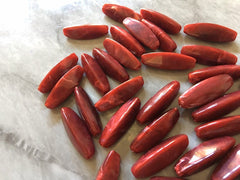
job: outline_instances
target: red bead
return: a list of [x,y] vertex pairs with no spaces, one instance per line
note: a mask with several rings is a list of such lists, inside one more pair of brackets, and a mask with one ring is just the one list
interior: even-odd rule
[[160,69],[167,70],[185,70],[190,69],[194,67],[196,62],[195,58],[191,57],[186,55],[168,52],[157,52],[153,53],[147,53],[142,55],[141,58],[142,63],[148,66]]
[[157,26],[153,24],[149,21],[144,19],[142,19],[142,22],[148,27],[149,27],[158,39],[160,43],[159,49],[164,50],[162,51],[170,52],[174,51],[177,47],[176,43],[172,40],[172,39],[167,33]]
[[122,23],[123,20],[127,17],[131,17],[135,19],[140,20],[142,19],[142,16],[131,9],[127,7],[115,4],[104,4],[102,8],[103,13],[112,19],[118,22]]
[[41,82],[38,88],[39,91],[43,93],[47,93],[47,92],[51,91],[51,90],[60,78],[68,71],[77,64],[78,58],[76,54],[74,53],[73,53],[66,57],[62,60],[56,65],[51,69]]
[[187,176],[191,175],[208,167],[224,156],[234,145],[235,143],[235,139],[231,137],[226,136],[224,137],[217,138],[210,140],[206,141],[202,143],[182,156],[178,162],[175,167],[175,170],[178,176],[182,177],[183,176]]
[[68,37],[69,38],[73,39],[82,40],[94,39],[105,35],[108,34],[108,26],[106,25],[78,25],[80,26],[65,27],[63,30],[64,35]]
[[129,69],[135,70],[139,70],[141,66],[141,64],[139,60],[126,48],[120,44],[118,42],[108,38],[106,38],[103,43],[103,44],[109,55],[110,55],[114,58],[121,64],[125,67]]
[[240,134],[240,115],[236,116],[227,117],[220,119],[207,123],[200,125],[195,128],[196,135],[200,138],[203,139],[207,139],[224,136],[230,136],[238,134]]
[[177,108],[174,108],[168,111],[164,114],[156,119],[150,124],[143,129],[132,142],[130,147],[132,151],[137,153],[147,151],[158,143],[167,135],[174,126],[178,120],[179,116],[179,112]]
[[184,26],[184,33],[202,40],[212,42],[228,42],[236,40],[237,32],[231,29],[217,24],[207,23],[197,23],[195,24],[189,24]]
[[141,22],[132,18],[131,18],[127,17],[129,18],[124,19],[123,23],[124,25],[131,34],[144,45],[149,48],[153,50],[156,50],[159,46],[159,41],[152,31],[144,24]]
[[102,97],[99,101],[95,103],[95,107],[96,107],[98,111],[106,111],[115,107],[119,105],[124,103],[134,96],[142,87],[144,83],[142,76],[138,76],[136,77],[131,79],[121,84],[115,88],[110,91]]
[[100,66],[95,59],[93,59],[90,55],[83,53],[81,56],[81,60],[84,70],[89,81],[97,90],[103,94],[107,93],[110,89],[110,86],[107,78],[105,74]]
[[93,56],[94,56],[98,63],[102,68],[107,75],[120,82],[123,82],[129,79],[129,76],[127,72],[118,61],[111,56],[109,54],[102,50],[98,48],[94,48],[92,52]]
[[239,144],[233,148],[222,161],[216,168],[213,172],[212,177],[211,175],[211,180],[233,180],[240,176],[240,144]]
[[149,20],[149,21],[163,29],[164,31],[171,34],[175,34],[179,33],[181,29],[181,25],[174,20],[167,16],[156,11],[150,10],[151,9],[146,9],[142,8],[140,11],[140,13],[144,19]]
[[240,105],[240,91],[235,91],[235,92],[227,94],[199,108],[194,111],[193,110],[192,116],[194,120],[194,121],[198,122],[209,121],[217,119],[233,111],[239,107]]
[[219,66],[215,66],[199,69],[188,74],[188,80],[193,84],[194,84],[200,81],[216,75],[222,74],[226,74],[230,75],[233,79],[237,79],[240,78],[240,66],[238,65],[217,65]]
[[139,57],[144,53],[145,53],[145,50],[141,44],[130,34],[127,31],[120,27],[116,26],[111,26],[110,31],[113,39],[117,41],[124,46],[129,50],[135,55]]
[[147,153],[140,157],[136,163],[132,166],[131,170],[133,174],[136,178],[145,178],[151,176],[160,171],[175,161],[184,151],[187,148],[188,144],[188,138],[186,135],[182,134],[182,135],[173,136],[173,137],[167,139],[147,152]]
[[178,100],[179,101],[179,105],[183,108],[187,108],[188,109],[198,107],[208,103],[224,95],[224,94],[233,84],[233,80],[230,75],[224,74],[219,74],[221,75],[214,76],[204,80],[196,84],[190,88],[181,95]]
[[237,56],[229,52],[225,51],[224,50],[208,46],[196,45],[191,45],[187,46],[183,46],[181,50],[181,54],[184,54],[193,57],[197,60],[197,63],[207,65],[219,65],[236,64],[237,60]]
[[162,88],[152,97],[148,100],[140,110],[137,116],[136,120],[142,124],[146,122],[152,121],[160,115],[161,115],[164,110],[169,106],[176,96],[178,92],[180,87],[180,83],[177,81],[172,81]]
[[119,178],[120,170],[120,155],[115,151],[113,150],[109,152],[107,156],[99,170],[97,175],[96,180],[117,180]]
[[75,98],[78,110],[82,118],[84,119],[87,126],[90,132],[93,136],[96,136],[101,133],[102,126],[99,115],[91,100],[88,95],[84,90],[83,88],[79,87],[75,87],[74,94],[75,94]]
[[135,98],[131,99],[121,106],[120,108],[112,117],[108,122],[103,131],[99,140],[100,145],[104,147],[108,147],[112,145],[118,141],[131,126],[135,120],[135,118],[139,110],[140,106],[140,102],[139,98]]
[[81,66],[77,65],[76,65],[65,74],[61,78],[56,84],[52,90],[51,91],[46,100],[45,105],[47,108],[51,108],[51,109],[55,108],[68,98],[71,95],[74,90],[74,89],[79,83],[82,78],[83,73],[83,69]]
[[61,114],[63,123],[67,133],[72,143],[78,151],[83,157],[87,159],[91,158],[94,154],[95,153],[95,149],[92,138],[83,120],[71,109],[67,107],[63,107],[62,109],[61,107]]

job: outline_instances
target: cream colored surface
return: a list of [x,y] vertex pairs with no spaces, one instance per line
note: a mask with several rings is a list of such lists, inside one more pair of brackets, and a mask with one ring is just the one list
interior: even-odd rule
[[[100,146],[98,142],[98,138],[94,138],[96,149],[96,155],[90,160],[84,160],[73,147],[67,136],[60,117],[60,107],[51,111],[44,106],[47,95],[42,95],[37,89],[39,83],[50,69],[63,58],[74,51],[80,58],[81,53],[90,53],[94,47],[103,48],[102,43],[105,37],[94,40],[80,41],[67,39],[62,32],[62,27],[83,24],[94,24],[121,25],[102,14],[101,8],[104,3],[115,3],[127,6],[137,11],[141,8],[150,8],[170,16],[183,26],[188,23],[205,22],[217,23],[235,29],[239,34],[240,30],[239,18],[240,20],[240,0],[227,1],[223,0],[214,1],[208,0],[166,0],[162,1],[154,0],[96,1],[82,0],[78,1],[70,0],[8,0],[1,3],[0,8],[0,99],[0,179],[9,180],[67,180],[90,180],[94,179],[100,166],[108,153],[112,149],[116,150],[121,156],[121,180],[130,180],[135,179],[130,171],[132,164],[141,156],[131,152],[129,146],[132,140],[143,127],[135,123],[122,139],[112,147],[107,149]],[[191,86],[187,79],[188,71],[162,71],[150,68],[143,65],[140,71],[128,71],[131,77],[142,75],[145,81],[144,87],[137,95],[141,100],[143,104],[162,87],[173,80],[178,80],[181,84],[179,95]],[[180,109],[181,117],[175,127],[168,136],[184,133],[188,135],[190,142],[188,150],[201,143],[194,133],[194,128],[197,124],[192,121],[189,110]],[[181,31],[178,35],[172,36],[178,46],[176,52],[180,52],[182,46],[192,44],[209,45],[229,51],[239,56],[240,42],[239,36],[234,43],[218,44],[208,43],[188,37]],[[81,82],[81,86],[87,91],[95,103],[101,96],[89,83],[85,76]],[[208,179],[214,166],[187,178],[191,180],[202,179]],[[104,126],[117,109],[117,108],[100,114]],[[173,164],[156,175],[169,176],[175,176]],[[74,100],[73,95],[61,106],[67,106],[77,110]],[[240,85],[238,79],[229,92],[238,90]],[[112,88],[119,84],[109,78]],[[176,98],[170,107],[179,107]],[[231,114],[240,114],[239,109]],[[196,65],[195,70],[204,66]],[[240,144],[240,134],[236,138]]]

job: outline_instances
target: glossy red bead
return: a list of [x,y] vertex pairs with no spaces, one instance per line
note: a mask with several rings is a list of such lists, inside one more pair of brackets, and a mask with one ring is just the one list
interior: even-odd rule
[[207,139],[224,136],[230,136],[238,134],[240,134],[240,117],[238,114],[237,116],[233,116],[227,117],[220,119],[207,123],[200,125],[195,128],[196,135],[200,138],[203,139]]
[[129,17],[125,19],[124,19],[123,23],[124,25],[131,34],[139,41],[144,45],[149,48],[153,50],[156,50],[159,46],[159,41],[155,35],[146,25],[139,21]]
[[240,176],[240,144],[238,144],[238,145],[234,147],[220,163],[213,172],[211,178],[211,180],[233,180],[238,179],[236,178]]
[[233,81],[232,77],[226,74],[219,74],[221,75],[214,76],[204,80],[198,83],[191,87],[180,96],[178,100],[179,101],[179,105],[183,108],[187,108],[188,109],[198,107],[208,103],[224,95],[227,90],[233,85]]
[[150,124],[145,127],[137,136],[133,141],[130,146],[130,148],[132,151],[137,153],[146,151],[148,150],[160,142],[171,130],[174,126],[178,120],[179,116],[179,112],[177,108],[173,108],[165,113],[161,116],[156,119]]
[[108,153],[108,154],[102,165],[99,170],[97,175],[96,180],[117,180],[119,178],[120,172],[120,156],[116,151],[112,150]]
[[136,120],[142,124],[146,122],[152,121],[160,115],[161,115],[164,110],[168,107],[177,95],[180,87],[180,83],[177,81],[172,81],[159,90],[155,95],[148,100],[140,110],[137,116]]
[[235,92],[227,94],[199,108],[194,111],[193,110],[192,116],[194,120],[194,121],[198,122],[209,121],[217,119],[233,111],[239,107],[240,105],[240,91],[235,91]]
[[74,93],[77,106],[79,112],[81,116],[85,122],[90,132],[93,136],[96,136],[101,133],[102,127],[102,126],[99,115],[94,106],[94,105],[88,95],[83,88],[79,87],[75,87]]
[[109,54],[102,50],[98,48],[94,48],[92,52],[93,55],[99,64],[107,75],[120,82],[123,82],[129,79],[129,76],[127,72],[118,61],[111,56]]
[[85,158],[87,159],[91,158],[94,154],[95,153],[95,149],[92,138],[83,120],[71,109],[67,107],[63,107],[62,109],[61,107],[61,115],[64,126],[69,137],[72,143],[80,154]]
[[77,65],[76,65],[65,74],[61,78],[56,84],[51,91],[46,100],[45,105],[47,108],[51,108],[52,109],[57,107],[58,106],[70,96],[74,90],[74,89],[79,83],[82,78],[83,73],[83,69],[81,66]]
[[136,178],[145,178],[151,176],[160,171],[175,161],[184,151],[187,148],[188,144],[188,138],[186,135],[182,134],[181,135],[177,135],[167,139],[147,152],[147,153],[140,157],[137,161],[132,167],[131,170],[133,174]]
[[63,31],[64,35],[68,37],[68,38],[80,40],[85,40],[98,38],[107,34],[108,34],[108,26],[106,25],[81,25],[77,26],[67,27],[63,28]]
[[175,34],[179,33],[181,29],[181,25],[171,18],[165,15],[153,10],[141,8],[140,13],[144,19],[149,20],[149,21],[163,29],[164,31],[171,34]]
[[181,50],[181,54],[184,54],[193,57],[197,60],[197,63],[207,65],[219,65],[236,64],[238,57],[233,54],[224,50],[208,46],[196,45],[191,45],[187,46],[183,46]]
[[141,66],[141,64],[139,60],[126,48],[122,45],[116,41],[108,38],[106,38],[103,43],[103,44],[109,55],[110,55],[114,58],[121,64],[125,67],[129,69],[135,70],[139,70]]
[[131,79],[121,84],[110,91],[106,94],[99,100],[95,103],[95,107],[96,107],[98,111],[106,111],[115,107],[119,105],[124,103],[134,96],[142,87],[144,83],[142,76],[138,76],[136,77]]
[[127,17],[131,17],[135,19],[140,20],[142,19],[142,17],[141,15],[137,13],[133,10],[127,7],[115,4],[104,4],[102,8],[103,13],[112,19],[118,22],[122,23],[123,20]]
[[81,59],[82,65],[83,67],[87,77],[89,81],[99,92],[103,94],[107,93],[110,89],[110,86],[107,78],[105,74],[100,66],[95,59],[94,59],[89,55],[84,53],[81,55]]
[[203,142],[193,149],[189,151],[181,157],[177,164],[175,166],[175,170],[178,176],[182,177],[184,176],[188,176],[200,171],[208,167],[220,159],[233,147],[235,143],[235,139],[231,137],[227,136],[217,138]]
[[122,28],[117,26],[111,26],[110,31],[113,39],[117,41],[124,46],[135,55],[139,57],[144,53],[145,53],[145,49],[144,48],[132,35]]
[[138,98],[134,98],[132,99],[131,99],[121,106],[119,109],[112,117],[108,122],[103,131],[99,140],[100,145],[104,147],[108,147],[112,145],[118,141],[125,133],[131,126],[135,120],[135,118],[139,110],[140,106],[140,99]]
[[197,83],[198,82],[213,76],[221,74],[226,74],[230,75],[233,79],[237,79],[240,78],[240,66],[238,65],[217,65],[219,66],[215,66],[199,69],[189,73],[188,76],[188,80],[193,84]]
[[168,34],[160,28],[149,21],[144,19],[142,19],[142,22],[148,27],[149,27],[156,36],[158,39],[160,43],[159,49],[164,50],[162,51],[170,52],[174,51],[177,47],[177,45],[176,44]]
[[41,82],[39,86],[38,85],[38,90],[43,93],[47,93],[47,92],[51,91],[51,90],[60,78],[68,71],[77,64],[78,58],[76,54],[74,53],[73,53],[66,57],[62,60],[50,70]]
[[194,67],[196,62],[195,58],[191,57],[186,55],[168,52],[154,52],[150,53],[147,53],[142,55],[141,58],[142,63],[148,66],[160,69],[167,70],[185,70],[190,69]]
[[189,24],[184,26],[184,33],[188,34],[189,35],[202,40],[212,42],[221,42],[219,43],[226,42],[230,42],[235,40],[237,35],[237,32],[231,29],[221,25],[209,23],[197,23],[193,24]]

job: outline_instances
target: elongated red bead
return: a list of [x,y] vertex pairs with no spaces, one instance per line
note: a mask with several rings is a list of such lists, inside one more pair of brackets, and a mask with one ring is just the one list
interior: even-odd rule
[[64,35],[68,37],[68,38],[80,40],[85,40],[98,38],[107,34],[108,34],[108,26],[106,25],[78,25],[80,26],[65,27],[63,30]]
[[234,147],[220,163],[213,172],[211,178],[211,180],[233,180],[240,176],[240,144],[238,144],[238,145]]
[[171,103],[177,95],[180,87],[180,83],[177,81],[172,81],[159,90],[155,95],[148,100],[140,110],[136,118],[138,122],[142,124],[146,122],[152,121],[162,113]]
[[95,149],[92,138],[83,120],[71,109],[67,107],[63,107],[62,109],[61,107],[61,115],[64,126],[69,137],[72,143],[80,154],[85,158],[87,159],[91,158],[94,154],[95,153]]
[[121,106],[119,109],[112,117],[108,122],[103,131],[99,140],[100,145],[104,147],[108,147],[112,145],[118,141],[125,133],[131,126],[135,120],[135,118],[139,110],[140,106],[140,99],[138,98],[134,98],[132,99],[131,99]]
[[116,151],[112,150],[108,153],[108,154],[102,165],[99,170],[97,175],[96,180],[118,180],[120,173],[120,156]]
[[204,139],[209,139],[222,136],[230,136],[238,134],[240,134],[240,115],[236,115],[238,116],[233,116],[227,117],[220,119],[207,123],[197,126],[195,129],[196,134],[199,138]]
[[109,54],[114,58],[121,64],[125,67],[129,69],[135,70],[139,70],[141,66],[141,64],[140,62],[129,50],[119,43],[118,42],[108,38],[106,38],[103,43],[104,46],[108,53]]
[[209,140],[204,142],[199,145],[182,156],[178,162],[175,167],[175,170],[178,176],[182,177],[184,176],[188,176],[200,171],[208,167],[224,156],[234,145],[235,143],[235,139],[231,137],[227,136],[222,137]]
[[96,136],[101,133],[102,127],[102,126],[99,115],[94,106],[94,105],[88,95],[83,88],[79,87],[75,87],[74,93],[77,106],[79,112],[81,116],[85,121],[88,128],[90,132],[93,136]]
[[237,60],[237,56],[229,52],[225,51],[224,50],[208,46],[196,45],[190,45],[188,46],[183,46],[181,50],[181,54],[184,54],[193,57],[197,60],[197,63],[207,65],[221,65],[232,64],[236,64]]
[[148,20],[149,21],[163,29],[166,32],[171,34],[175,34],[179,33],[181,29],[181,25],[171,18],[165,15],[153,10],[141,8],[140,13],[144,19]]
[[196,38],[206,41],[213,42],[221,42],[219,43],[226,42],[230,42],[235,40],[237,35],[237,32],[227,27],[216,24],[208,23],[197,23],[193,24],[189,24],[184,26],[184,33],[185,33]]
[[107,53],[104,51],[98,48],[94,48],[92,52],[93,55],[99,64],[107,75],[120,82],[123,82],[129,79],[129,76],[127,72],[116,59],[115,59]]
[[137,13],[133,10],[127,7],[115,4],[104,4],[102,8],[103,13],[112,19],[118,22],[122,23],[123,20],[127,17],[131,17],[135,19],[140,20],[142,19],[142,17],[141,15]]
[[194,111],[193,110],[192,116],[194,120],[194,121],[198,122],[209,121],[217,119],[233,111],[239,107],[240,105],[240,91],[235,91],[235,92],[227,94],[199,108]]
[[153,50],[156,50],[159,46],[159,41],[155,35],[146,25],[139,21],[129,17],[125,19],[124,19],[123,23],[124,25],[131,34],[144,45],[149,48]]
[[208,103],[219,97],[223,96],[228,89],[233,85],[233,81],[232,77],[226,74],[219,74],[221,75],[214,76],[204,80],[196,84],[190,88],[181,95],[178,100],[179,101],[179,105],[183,108],[187,108],[188,109],[198,107]]
[[99,92],[103,94],[107,93],[110,89],[110,86],[107,78],[105,74],[100,66],[97,62],[97,61],[93,59],[90,55],[84,53],[81,55],[81,59],[82,65],[83,67],[87,77],[89,81]]
[[150,180],[182,180],[184,179],[173,177],[167,177],[161,176],[158,176],[150,178]]
[[148,66],[160,69],[167,70],[185,70],[190,69],[194,67],[196,62],[195,58],[191,57],[186,55],[168,52],[157,52],[153,53],[147,53],[142,55],[141,58],[142,63]]
[[117,41],[124,46],[129,50],[135,55],[139,57],[144,53],[145,53],[145,49],[144,48],[132,35],[122,28],[117,26],[111,26],[110,31],[113,39]]
[[115,107],[127,101],[135,95],[142,87],[144,83],[142,76],[138,76],[136,77],[131,79],[121,84],[104,95],[100,100],[95,103],[95,107],[96,107],[98,111],[106,111]]
[[147,152],[147,153],[140,157],[137,161],[132,167],[131,170],[133,174],[136,178],[145,178],[151,176],[160,171],[175,161],[184,151],[187,148],[188,144],[188,138],[186,135],[182,134],[181,135],[177,135],[167,139]]
[[66,57],[53,67],[47,74],[41,82],[39,86],[38,85],[38,90],[43,93],[47,93],[47,92],[51,91],[51,90],[60,78],[68,71],[77,64],[78,58],[76,54],[74,53],[73,53]]
[[65,74],[61,78],[56,84],[51,91],[46,100],[45,105],[47,108],[51,108],[51,109],[55,108],[68,98],[74,90],[75,86],[77,86],[82,78],[83,73],[83,69],[81,66],[77,65],[76,65]]
[[220,65],[216,66],[213,66],[205,68],[199,69],[189,73],[188,76],[188,80],[193,84],[197,83],[198,82],[208,78],[214,76],[221,74],[226,74],[230,75],[233,79],[237,79],[240,78],[240,66],[238,65]]
[[160,43],[160,44],[159,48],[164,51],[169,52],[170,52],[174,51],[177,47],[177,45],[176,44],[168,34],[160,28],[149,21],[144,19],[142,19],[142,22],[148,27],[149,27],[156,36],[158,39]]
[[154,119],[162,113],[171,103],[177,95],[180,87],[180,83],[177,81],[172,81],[162,88],[152,97],[148,100],[140,110],[137,116],[137,120],[142,124],[146,122],[152,121]]
[[133,141],[130,146],[130,147],[132,151],[137,153],[146,151],[148,150],[158,143],[167,135],[174,126],[178,120],[179,116],[179,112],[177,108],[174,108],[168,111],[164,114],[156,119],[150,124],[143,129],[137,136]]

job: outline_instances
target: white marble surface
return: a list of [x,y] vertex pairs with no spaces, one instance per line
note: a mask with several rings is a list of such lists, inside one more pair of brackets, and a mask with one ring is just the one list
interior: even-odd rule
[[[111,148],[105,149],[98,144],[98,138],[94,139],[97,152],[91,160],[84,160],[73,147],[64,129],[59,112],[60,107],[54,110],[47,109],[44,104],[47,95],[42,95],[37,89],[38,85],[47,72],[60,60],[74,51],[79,57],[81,53],[91,53],[92,48],[96,47],[103,48],[103,37],[96,40],[82,41],[68,40],[62,33],[62,28],[66,26],[90,23],[91,24],[119,24],[109,19],[101,12],[101,8],[104,3],[116,3],[125,5],[137,11],[142,7],[157,10],[175,19],[182,25],[199,22],[209,22],[221,24],[240,32],[240,10],[240,0],[229,1],[223,0],[214,1],[210,0],[166,0],[162,1],[154,0],[120,0],[109,1],[105,0],[99,1],[82,0],[78,1],[72,0],[9,0],[1,1],[0,10],[0,116],[0,179],[9,180],[67,180],[73,180],[77,179],[90,180],[94,179],[100,166],[108,152],[112,149],[116,150],[121,156],[121,180],[135,179],[130,171],[131,166],[139,156],[131,152],[129,148],[130,143],[142,127],[135,123],[123,138]],[[141,100],[143,104],[159,89],[172,80],[178,80],[181,84],[180,94],[191,86],[187,81],[187,71],[178,72],[160,71],[143,66],[141,71],[135,72],[129,71],[130,76],[143,75],[145,82],[144,87],[137,95]],[[185,133],[189,136],[190,143],[188,149],[192,148],[200,142],[194,133],[194,128],[197,124],[192,122],[189,111],[181,109],[181,118],[168,136]],[[240,40],[239,36],[234,43],[221,44],[207,43],[188,37],[181,31],[180,35],[172,36],[178,46],[176,52],[179,52],[183,45],[194,44],[200,44],[209,45],[227,50],[239,56]],[[81,86],[87,90],[94,102],[101,98],[85,78],[81,82]],[[214,166],[190,177],[187,179],[208,179]],[[156,175],[175,176],[173,164]],[[101,114],[102,121],[104,125],[118,108]],[[61,106],[68,106],[77,110],[72,96]],[[229,92],[239,89],[240,84],[238,79]],[[110,79],[111,87],[115,87],[118,83]],[[177,106],[177,98],[171,106]],[[240,114],[239,109],[231,114]],[[236,138],[240,144],[240,134]],[[195,69],[203,67],[197,64]]]

